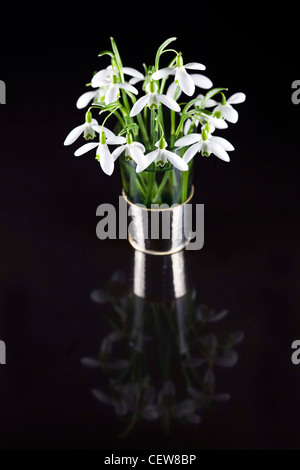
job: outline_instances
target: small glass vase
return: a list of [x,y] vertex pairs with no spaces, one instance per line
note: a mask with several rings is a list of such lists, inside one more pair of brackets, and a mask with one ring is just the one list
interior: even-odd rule
[[123,188],[123,196],[129,207],[129,213],[131,220],[129,227],[129,241],[133,248],[144,253],[163,256],[179,252],[185,248],[191,239],[192,228],[184,211],[194,195],[193,178],[193,160],[189,164],[189,170],[185,172],[180,171],[170,164],[165,165],[165,167],[158,167],[154,164],[143,172],[136,174],[136,164],[121,156],[120,166]]
[[166,204],[171,207],[175,204],[183,204],[189,199],[192,192],[193,182],[193,159],[189,164],[189,170],[185,172],[180,171],[168,162],[164,167],[156,166],[154,163],[144,171],[140,173],[136,173],[136,164],[132,161],[130,161],[123,156],[119,158],[123,188],[127,198],[132,204],[141,204],[150,210],[152,205],[159,205]]

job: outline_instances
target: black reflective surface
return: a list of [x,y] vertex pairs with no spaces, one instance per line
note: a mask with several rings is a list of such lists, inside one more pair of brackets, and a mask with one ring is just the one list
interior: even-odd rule
[[[82,21],[82,11],[73,9],[75,20],[70,20],[70,4],[62,2],[58,8],[48,9],[45,23],[45,6],[28,6],[24,15],[10,7],[6,18],[18,40],[1,49],[2,79],[7,82],[7,106],[0,106],[1,207],[0,256],[0,337],[7,345],[7,365],[0,368],[0,449],[300,449],[300,366],[292,365],[292,341],[300,339],[299,158],[299,108],[291,103],[291,82],[298,78],[297,62],[278,50],[297,52],[292,18],[261,21],[236,9],[234,22],[229,15],[215,15],[215,31],[220,32],[227,21],[234,26],[227,28],[225,38],[213,33],[206,37],[199,52],[199,34],[186,23],[178,32],[172,25],[156,32],[155,40],[137,44],[136,36],[145,32],[144,24],[128,29],[125,37],[116,22],[96,30],[91,27],[92,21]],[[94,67],[100,67],[96,54],[108,47],[110,34],[120,37],[121,48],[127,66],[138,67],[137,55],[150,63],[156,46],[172,35],[178,35],[180,47],[187,51],[187,61],[203,60],[216,86],[229,86],[231,92],[245,91],[248,101],[239,108],[240,121],[224,135],[236,148],[229,166],[213,157],[195,162],[195,203],[205,204],[205,245],[202,251],[185,253],[184,296],[172,301],[172,274],[162,281],[169,298],[159,301],[159,265],[146,278],[147,302],[132,295],[135,252],[126,241],[99,241],[96,236],[96,208],[103,203],[117,204],[122,189],[119,170],[110,179],[101,173],[92,155],[82,160],[73,158],[73,149],[63,149],[63,142],[68,132],[81,122],[82,115],[74,107]],[[284,25],[286,34],[279,34],[277,26]],[[221,38],[226,46],[225,52],[220,51]],[[95,15],[102,13],[97,6]]]

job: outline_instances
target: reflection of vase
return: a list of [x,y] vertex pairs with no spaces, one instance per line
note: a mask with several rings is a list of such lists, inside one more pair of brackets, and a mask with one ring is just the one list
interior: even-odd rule
[[191,286],[191,280],[184,250],[169,256],[164,256],[158,257],[145,254],[139,251],[135,251],[134,255],[132,271],[132,283],[131,287],[133,294],[138,297],[152,301],[161,302],[168,301],[180,298],[186,295]]
[[[105,290],[101,289],[94,292],[91,297],[93,301],[98,303],[103,316],[107,321],[109,327],[105,337],[101,328],[101,347],[96,357],[82,357],[82,364],[93,369],[98,368],[101,372],[101,380],[99,387],[91,389],[93,396],[103,405],[110,406],[122,421],[125,430],[120,437],[125,438],[140,421],[160,421],[165,433],[169,434],[173,422],[185,425],[197,425],[217,403],[229,401],[230,397],[229,393],[219,393],[217,382],[218,368],[232,367],[237,363],[238,354],[233,347],[243,341],[243,331],[232,332],[214,325],[227,316],[228,311],[217,312],[202,304],[196,305],[196,292],[192,283],[187,264],[187,253],[183,251],[170,256],[152,256],[133,250],[132,270],[129,284],[126,274],[117,271],[107,283]],[[109,313],[100,306],[110,301],[112,309]]]

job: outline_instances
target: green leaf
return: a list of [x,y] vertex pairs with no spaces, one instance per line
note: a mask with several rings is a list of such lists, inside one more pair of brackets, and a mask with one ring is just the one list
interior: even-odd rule
[[135,123],[131,124],[130,124],[124,127],[119,134],[121,136],[125,135],[126,133],[131,131],[136,132],[139,130],[139,126]]
[[205,95],[205,96],[202,100],[201,104],[201,108],[205,106],[206,101],[207,101],[212,98],[217,94],[223,91],[228,91],[228,89],[226,88],[216,88],[211,90]]
[[176,37],[172,37],[165,41],[160,47],[157,52],[155,64],[155,70],[156,72],[159,68],[159,65],[160,57],[162,54],[165,48],[172,42],[176,41],[177,39]]
[[115,40],[111,36],[111,42],[114,54],[114,55],[120,76],[122,80],[123,82],[124,80],[123,69],[123,65],[121,59]]
[[114,54],[110,51],[106,51],[106,50],[98,54],[98,57],[102,57],[103,56],[108,55],[112,58],[114,58]]

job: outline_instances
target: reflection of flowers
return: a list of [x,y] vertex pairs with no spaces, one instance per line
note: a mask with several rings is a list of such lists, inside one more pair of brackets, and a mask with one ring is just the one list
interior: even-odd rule
[[111,304],[114,310],[105,317],[112,331],[103,339],[97,359],[83,358],[81,363],[85,366],[102,370],[108,378],[109,387],[94,388],[91,393],[101,403],[112,407],[127,425],[122,437],[126,436],[140,420],[161,422],[166,432],[169,432],[172,421],[197,425],[202,421],[203,415],[212,405],[228,401],[231,396],[227,393],[221,393],[217,390],[216,379],[218,367],[232,367],[238,362],[238,353],[232,348],[242,341],[244,336],[243,332],[212,331],[212,327],[229,315],[227,310],[216,312],[204,305],[194,306],[195,295],[194,291],[170,302],[151,302],[138,297],[129,292],[124,273],[116,272],[107,284],[105,289],[98,289],[92,293],[91,298],[97,305]]

